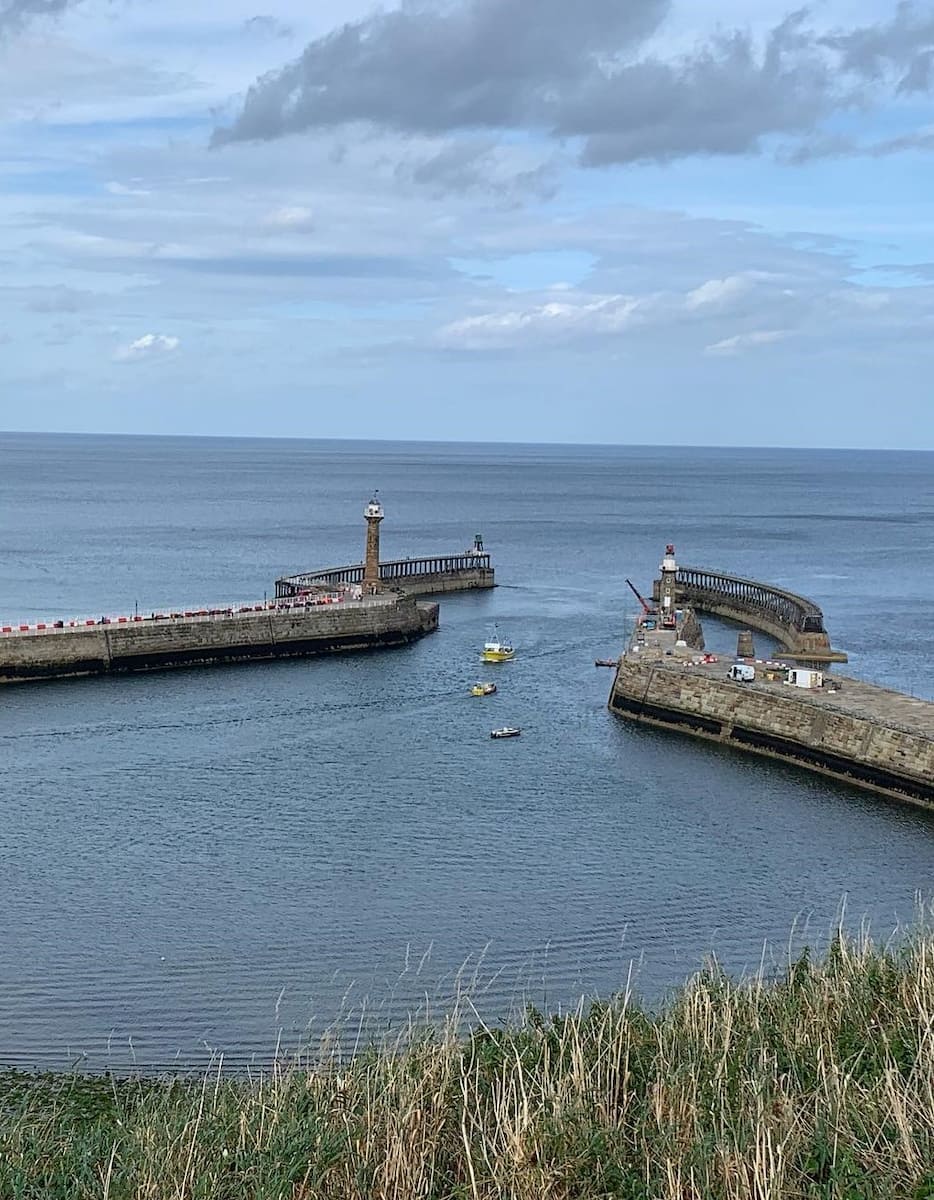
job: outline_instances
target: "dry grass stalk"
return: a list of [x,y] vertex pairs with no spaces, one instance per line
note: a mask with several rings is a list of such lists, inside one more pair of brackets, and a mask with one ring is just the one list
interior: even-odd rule
[[280,1200],[587,1200],[660,1198],[934,1200],[934,940],[923,928],[899,946],[876,946],[866,937],[838,937],[820,963],[803,956],[779,979],[732,982],[714,964],[652,1014],[628,996],[549,1020],[532,1011],[512,1028],[482,1029],[458,1039],[459,1015],[438,1033],[418,1032],[388,1051],[364,1051],[350,1061],[280,1064],[265,1077],[225,1078],[220,1066],[197,1082],[5,1076],[0,1087],[0,1196],[134,1200],[261,1197]]

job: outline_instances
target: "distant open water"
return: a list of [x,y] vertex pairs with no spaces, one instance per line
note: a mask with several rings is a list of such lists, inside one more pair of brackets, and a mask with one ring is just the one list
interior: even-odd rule
[[[436,1015],[465,990],[485,1019],[499,1019],[529,1000],[553,1009],[627,984],[656,999],[714,953],[733,971],[779,961],[804,940],[825,941],[845,898],[847,919],[889,934],[931,892],[934,816],[769,762],[622,723],[605,709],[611,674],[592,661],[619,653],[635,606],[623,579],[649,587],[666,541],[676,542],[680,560],[777,582],[817,599],[855,674],[932,697],[934,488],[931,454],[491,446],[0,435],[0,618],[34,620],[259,598],[279,574],[360,559],[364,504],[377,486],[385,506],[384,557],[459,551],[482,532],[501,583],[494,593],[442,598],[442,630],[414,646],[386,653],[2,688],[0,702],[0,1062],[33,1066],[196,1067],[220,1052],[232,1070],[317,1039],[334,1023],[345,1048],[426,1008]],[[514,663],[480,667],[477,652],[493,620],[519,647]],[[705,621],[708,644],[731,651],[736,630]],[[499,694],[479,701],[467,694],[477,676],[496,677]],[[517,722],[522,739],[491,743],[490,727]]]

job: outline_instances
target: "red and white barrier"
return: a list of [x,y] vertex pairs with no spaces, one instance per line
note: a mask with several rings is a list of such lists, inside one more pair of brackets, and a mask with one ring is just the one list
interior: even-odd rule
[[254,614],[299,612],[325,605],[363,602],[356,598],[350,598],[342,592],[283,598],[254,605],[231,605],[223,607],[151,612],[149,616],[139,615],[116,615],[97,618],[78,618],[67,620],[0,625],[0,637],[42,634],[53,634],[100,626],[161,622],[187,623],[207,620],[226,619]]

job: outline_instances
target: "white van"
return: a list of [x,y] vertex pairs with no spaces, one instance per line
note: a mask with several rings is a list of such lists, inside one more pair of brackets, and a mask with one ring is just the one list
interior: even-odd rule
[[737,682],[750,682],[754,681],[756,677],[755,668],[747,664],[735,664],[729,668],[728,678]]

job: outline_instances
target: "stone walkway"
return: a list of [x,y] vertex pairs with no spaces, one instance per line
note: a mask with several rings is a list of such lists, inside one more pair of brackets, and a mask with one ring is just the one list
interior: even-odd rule
[[[920,699],[847,676],[825,672],[823,689],[805,689],[786,684],[782,680],[768,681],[763,678],[768,667],[765,663],[756,662],[757,681],[734,685],[766,692],[781,691],[786,698],[792,696],[801,703],[871,720],[887,727],[934,739],[934,702]],[[704,673],[723,680],[734,660],[729,656],[720,656],[718,663],[704,663],[696,650],[676,646],[677,634],[669,630],[644,631],[644,642],[636,630],[625,655],[636,661],[648,661],[662,669],[684,673]]]

